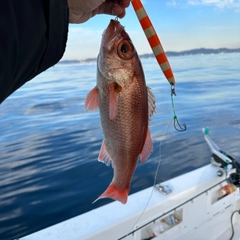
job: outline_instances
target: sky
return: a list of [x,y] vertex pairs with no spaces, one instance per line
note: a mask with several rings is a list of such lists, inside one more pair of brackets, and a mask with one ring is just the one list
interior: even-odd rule
[[[188,50],[196,48],[219,48],[223,47],[232,48],[240,48],[240,0],[141,0],[144,6],[148,15],[151,20],[165,51],[179,51]],[[102,33],[109,23],[110,19],[114,19],[114,16],[102,15],[97,15],[85,23],[79,24],[70,24],[67,45],[63,60],[71,60],[75,59],[80,60],[88,58],[93,58],[97,57],[99,50],[101,41]],[[132,6],[130,5],[124,18],[119,20],[129,35],[139,55],[152,52],[138,20]]]

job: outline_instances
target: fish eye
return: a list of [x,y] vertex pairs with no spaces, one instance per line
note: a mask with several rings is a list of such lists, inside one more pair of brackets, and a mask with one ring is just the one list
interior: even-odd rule
[[118,52],[119,57],[125,60],[129,60],[130,59],[134,56],[135,50],[131,42],[126,40],[124,40],[120,42],[118,46],[117,52]]
[[124,53],[127,53],[129,50],[129,46],[127,44],[123,44],[121,47],[121,51]]

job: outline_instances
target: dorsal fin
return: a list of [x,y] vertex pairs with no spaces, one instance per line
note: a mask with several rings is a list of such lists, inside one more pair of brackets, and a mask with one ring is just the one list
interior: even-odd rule
[[148,100],[148,117],[150,122],[152,116],[155,111],[156,107],[156,103],[155,105],[156,101],[155,98],[152,92],[151,93],[151,89],[147,86]]

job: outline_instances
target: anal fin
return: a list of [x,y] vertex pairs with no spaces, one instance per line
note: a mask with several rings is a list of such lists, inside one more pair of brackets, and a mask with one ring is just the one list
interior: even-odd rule
[[104,140],[103,140],[101,148],[99,153],[98,160],[99,161],[104,163],[108,166],[110,166],[112,162],[112,158],[107,151],[106,146],[104,142]]
[[144,145],[142,150],[140,154],[140,161],[143,163],[148,159],[150,155],[153,150],[153,146],[151,137],[149,128],[148,128],[146,137]]

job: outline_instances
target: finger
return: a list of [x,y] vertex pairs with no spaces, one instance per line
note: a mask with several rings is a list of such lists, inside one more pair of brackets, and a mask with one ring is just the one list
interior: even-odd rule
[[105,14],[117,16],[118,16],[118,14],[121,19],[125,14],[125,10],[120,6],[119,5],[112,2],[106,2],[100,6],[92,11],[90,12],[85,12],[80,15],[78,14],[74,15],[75,14],[71,14],[75,16],[74,17],[74,19],[70,19],[71,21],[69,22],[74,23],[82,23],[86,21],[94,16],[98,14]]
[[119,18],[123,18],[124,17],[126,13],[125,8],[123,8],[121,13],[120,14],[116,14],[117,17]]
[[125,8],[129,7],[130,3],[130,0],[122,0],[120,4],[121,6]]
[[120,18],[123,18],[124,17],[126,12],[125,11],[125,7],[121,6],[118,4],[114,3],[110,1],[107,1],[103,4],[102,4],[98,10],[98,14],[105,14],[117,16]]
[[111,11],[111,15],[119,16],[122,15],[123,11],[125,11],[123,7],[117,4],[113,4]]
[[126,12],[126,8],[129,7],[130,3],[130,0],[120,0],[122,1],[116,0],[117,1],[117,5],[118,3],[121,7],[122,8],[122,12],[120,14],[116,14],[119,18],[123,18],[125,16]]
[[98,14],[103,14],[114,15],[118,15],[122,13],[123,9],[122,7],[117,4],[114,3],[109,1],[106,1],[105,3],[100,6],[98,10]]

